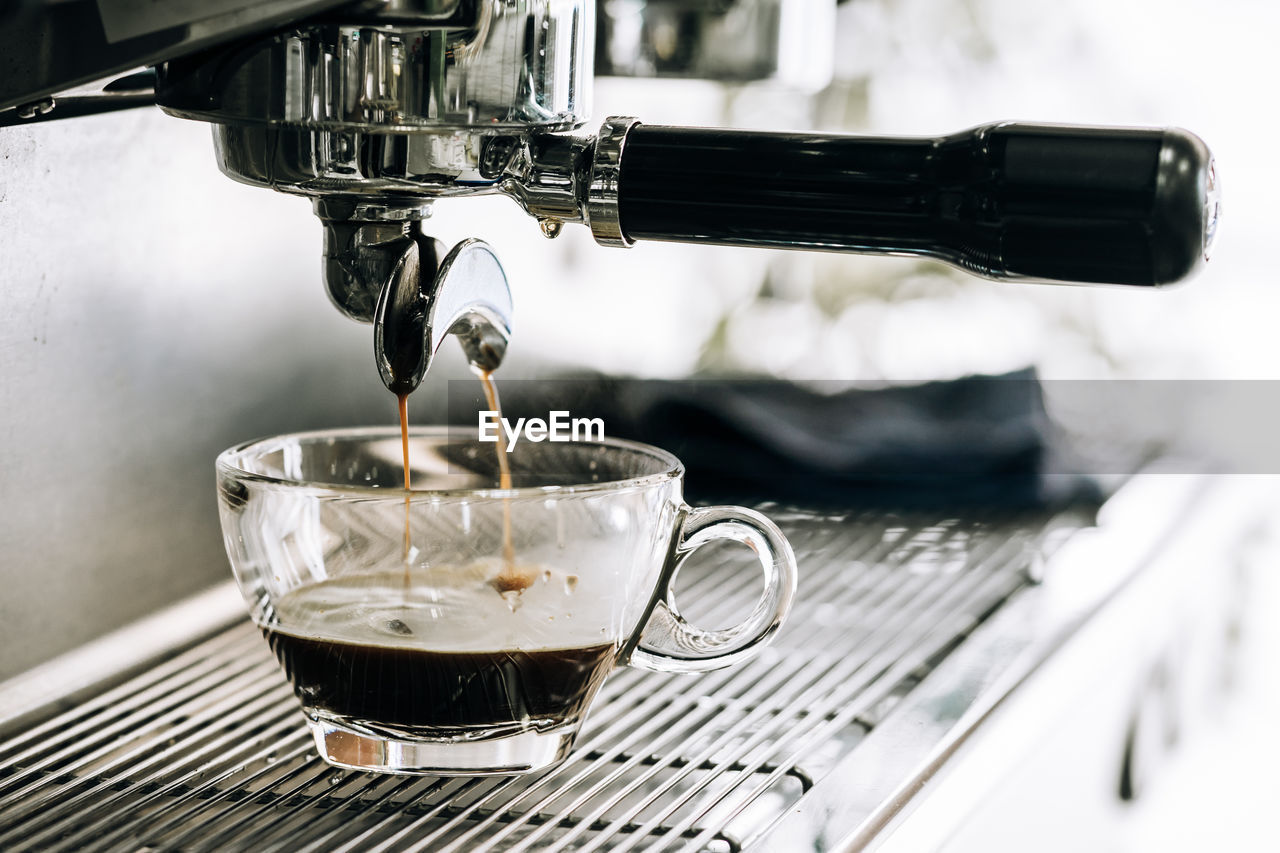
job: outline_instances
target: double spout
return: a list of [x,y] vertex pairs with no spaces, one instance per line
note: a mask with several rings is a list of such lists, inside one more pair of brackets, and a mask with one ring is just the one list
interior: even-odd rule
[[[393,254],[394,258],[372,305],[369,294],[354,295],[343,310],[374,324],[375,361],[383,384],[400,397],[417,389],[437,352],[449,336],[458,340],[472,369],[489,373],[500,365],[510,340],[512,300],[503,268],[489,245],[477,239],[464,240],[449,251],[444,244],[422,233],[420,219],[403,222],[400,236],[369,249],[376,255],[369,265],[385,264]],[[367,315],[351,311],[355,304],[371,306]]]

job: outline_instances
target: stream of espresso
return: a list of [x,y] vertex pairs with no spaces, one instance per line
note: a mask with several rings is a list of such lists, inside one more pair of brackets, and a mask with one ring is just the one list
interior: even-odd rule
[[[536,573],[516,567],[512,530],[510,498],[502,498],[503,524],[503,568],[490,584],[501,594],[522,591],[533,582]],[[404,542],[403,555],[405,588],[410,584],[411,530],[410,508],[411,492],[411,470],[409,454],[407,403],[408,394],[397,394],[402,444],[404,489],[405,493]],[[496,450],[500,489],[507,490],[513,488],[505,435],[499,430]],[[500,402],[492,371],[477,371],[488,407],[501,417]]]
[[411,470],[409,454],[407,403],[408,393],[402,393],[397,395],[402,444],[404,495],[404,536],[403,551],[404,573],[403,578],[405,587],[408,588],[410,581],[411,547],[411,529],[410,514],[411,492]]
[[[506,437],[502,430],[498,430],[497,439],[497,459],[499,471],[499,487],[505,490],[513,488],[507,451],[507,444]],[[501,423],[501,411],[497,388],[492,371],[479,371],[478,373],[489,410],[495,412]],[[504,553],[510,553],[511,544],[508,528],[505,543]]]
[[[520,575],[515,568],[515,558],[511,527],[511,511],[509,499],[503,498],[503,542],[504,574],[498,579],[501,585],[516,583],[513,589],[520,589],[528,585],[519,582]],[[499,489],[508,490],[512,488],[512,481],[505,437],[499,429],[496,447],[499,475]],[[491,371],[479,371],[479,377],[482,383],[485,399],[490,411],[497,413],[501,424],[501,411],[497,388]]]

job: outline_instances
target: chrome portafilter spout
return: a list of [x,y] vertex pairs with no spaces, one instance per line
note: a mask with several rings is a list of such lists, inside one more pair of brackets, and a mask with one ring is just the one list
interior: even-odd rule
[[400,397],[416,390],[429,368],[434,356],[449,335],[457,338],[472,369],[486,373],[498,368],[505,354],[511,333],[512,301],[505,273],[492,248],[479,239],[466,239],[447,252],[443,243],[421,233],[420,222],[414,221],[405,226],[406,245],[397,264],[383,286],[373,315],[375,360],[384,385]]

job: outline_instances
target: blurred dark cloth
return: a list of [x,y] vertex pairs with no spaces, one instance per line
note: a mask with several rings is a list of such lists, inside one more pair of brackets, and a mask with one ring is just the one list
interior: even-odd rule
[[674,453],[687,465],[686,494],[690,500],[774,501],[809,506],[879,506],[905,509],[968,506],[1014,509],[1050,508],[1073,503],[1097,503],[1104,497],[1092,478],[1066,471],[1060,460],[1067,458],[1045,409],[1041,386],[1032,369],[996,376],[975,376],[949,381],[822,393],[822,382],[810,387],[770,379],[657,381],[606,379],[501,383],[504,417],[545,417],[550,409],[567,409],[573,417],[602,417],[607,435],[644,441]]

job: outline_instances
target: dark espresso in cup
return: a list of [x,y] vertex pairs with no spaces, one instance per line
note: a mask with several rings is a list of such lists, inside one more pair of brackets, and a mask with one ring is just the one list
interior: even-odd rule
[[614,643],[570,644],[575,634],[564,623],[572,620],[573,586],[564,575],[549,570],[529,571],[536,579],[519,597],[521,626],[520,633],[503,635],[501,620],[510,608],[479,575],[499,568],[491,564],[482,567],[446,568],[414,577],[407,593],[401,576],[392,573],[324,581],[297,589],[276,602],[275,618],[261,628],[306,709],[334,720],[363,727],[429,730],[436,735],[473,730],[547,729],[578,720],[613,665],[617,647]]
[[612,645],[568,649],[506,650],[486,652],[442,652],[303,637],[270,630],[264,632],[300,698],[308,705],[350,720],[405,728],[464,729],[530,721],[533,728],[577,719],[609,670],[615,649]]

